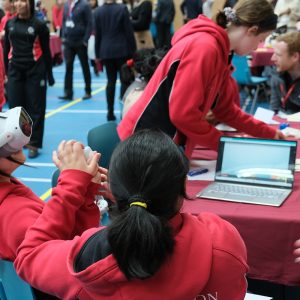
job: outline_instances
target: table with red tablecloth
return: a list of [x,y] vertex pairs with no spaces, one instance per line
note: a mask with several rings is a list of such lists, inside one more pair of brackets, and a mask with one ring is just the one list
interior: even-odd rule
[[[245,242],[248,254],[248,262],[250,269],[248,274],[250,278],[269,281],[289,286],[294,285],[300,285],[300,264],[295,264],[293,254],[293,244],[295,240],[300,238],[300,173],[295,173],[295,182],[292,194],[288,198],[280,207],[274,207],[231,202],[200,199],[190,200],[185,200],[182,211],[191,213],[196,215],[202,212],[212,212],[222,217],[231,223],[237,228]],[[187,194],[193,198],[196,194],[210,183],[209,181],[187,181]],[[194,158],[214,159],[217,153],[208,154],[208,150],[199,150],[194,153]],[[300,157],[300,147],[298,147],[297,157]]]
[[261,67],[274,65],[274,64],[271,60],[271,58],[274,52],[274,49],[270,47],[265,47],[261,45],[256,50],[251,53],[251,59],[252,57],[251,64],[251,68]]
[[58,64],[62,63],[63,59],[62,50],[62,42],[60,37],[56,35],[51,35],[50,37],[50,41],[49,43],[51,54],[53,61],[54,64]]

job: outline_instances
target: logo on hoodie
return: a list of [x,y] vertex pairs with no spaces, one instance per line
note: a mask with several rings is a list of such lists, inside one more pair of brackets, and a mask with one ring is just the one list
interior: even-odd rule
[[218,292],[215,292],[213,296],[211,293],[209,293],[205,295],[198,295],[193,299],[196,300],[216,300],[220,299],[218,297]]

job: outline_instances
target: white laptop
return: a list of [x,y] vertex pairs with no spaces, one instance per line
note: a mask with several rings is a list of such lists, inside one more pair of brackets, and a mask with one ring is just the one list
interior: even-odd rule
[[201,198],[257,204],[275,206],[280,206],[289,195],[293,189],[297,142],[295,141],[266,139],[237,137],[221,137],[220,141],[214,182],[196,195]]

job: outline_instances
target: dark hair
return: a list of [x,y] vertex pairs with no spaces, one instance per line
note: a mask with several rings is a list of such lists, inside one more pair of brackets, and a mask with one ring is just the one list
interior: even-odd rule
[[[179,202],[181,198],[186,197],[185,188],[186,175],[189,169],[189,164],[187,159],[179,148],[170,137],[157,129],[140,130],[117,146],[111,158],[109,169],[110,188],[116,200],[119,214],[108,227],[108,239],[114,256],[121,270],[128,279],[136,278],[145,279],[155,274],[167,257],[173,253],[174,243],[173,234],[168,222],[180,209]],[[137,201],[147,204],[147,208],[130,204]]]
[[249,27],[254,26],[258,26],[257,35],[266,32],[271,31],[276,29],[277,21],[278,18],[276,14],[274,14],[274,9],[272,5],[266,0],[240,0],[234,7],[234,15],[232,18],[228,18],[225,13],[225,9],[217,14],[216,19],[216,23],[222,27],[226,28],[231,25],[240,26],[247,26]]
[[[7,160],[8,158],[8,160],[13,162],[19,165],[22,165],[29,166],[23,162],[21,162],[15,159],[10,156],[6,157]],[[0,170],[0,175],[11,178],[12,177],[11,175],[4,172]],[[30,165],[29,167],[31,167]]]
[[148,82],[151,78],[159,64],[162,59],[167,51],[166,49],[144,48],[136,51],[133,57],[133,65],[129,67],[128,63],[123,65],[121,69],[121,80],[128,85],[134,81],[135,77],[133,67],[135,70],[144,81]]

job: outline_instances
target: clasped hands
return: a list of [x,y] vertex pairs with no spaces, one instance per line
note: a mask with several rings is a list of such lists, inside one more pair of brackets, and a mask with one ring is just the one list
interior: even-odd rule
[[57,151],[53,151],[52,159],[57,168],[61,171],[69,169],[78,170],[88,173],[93,177],[91,181],[100,185],[99,194],[108,199],[113,200],[113,197],[109,189],[107,181],[108,170],[105,168],[99,166],[99,162],[101,154],[96,151],[91,152],[88,158],[85,157],[84,152],[84,145],[78,141],[72,140],[67,141],[62,141],[59,145]]

